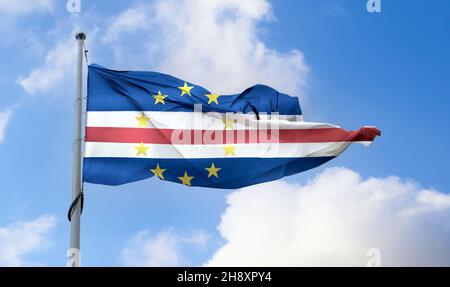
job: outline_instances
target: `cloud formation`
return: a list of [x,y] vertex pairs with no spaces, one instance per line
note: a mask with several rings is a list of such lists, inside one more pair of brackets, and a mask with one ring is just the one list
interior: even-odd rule
[[[252,85],[259,83],[270,85],[284,92],[303,97],[308,71],[302,52],[294,49],[287,52],[280,52],[270,48],[261,39],[258,24],[263,21],[272,19],[272,8],[267,0],[250,0],[246,1],[228,0],[210,1],[194,0],[170,1],[158,1],[153,5],[140,6],[126,11],[116,17],[104,37],[104,41],[108,42],[122,35],[123,39],[113,44],[116,55],[116,61],[124,61],[125,49],[129,52],[127,59],[133,59],[132,55],[137,55],[140,61],[157,69],[203,85],[219,93],[236,93]],[[129,39],[136,30],[140,31],[139,36],[140,45],[131,45],[135,48],[130,48]],[[177,11],[175,17],[173,11]]]
[[281,181],[268,183],[247,188],[232,193],[228,199],[229,206],[223,215],[219,228],[220,233],[227,243],[214,253],[207,265],[213,266],[365,266],[369,258],[365,255],[370,248],[377,248],[381,253],[381,266],[450,266],[450,195],[430,189],[422,189],[416,183],[395,177],[362,179],[358,173],[345,168],[329,168],[304,185],[300,186]]
[[36,12],[48,12],[53,10],[54,3],[53,0],[19,0],[21,1],[13,0],[0,0],[0,13],[8,16],[12,16],[25,15]]
[[139,6],[130,8],[121,13],[113,18],[111,25],[107,28],[105,33],[102,39],[102,44],[110,44],[116,41],[121,41],[120,36],[143,29],[149,28],[149,24],[151,20],[149,17],[151,13],[148,9],[152,6],[139,4]]
[[132,239],[131,238],[121,253],[121,261],[126,266],[148,266],[152,267],[161,266],[177,266],[189,264],[182,251],[186,249],[193,249],[201,250],[205,248],[209,237],[206,233],[199,231],[187,234],[176,233],[172,230],[166,230],[152,236],[148,230],[139,231]]
[[7,110],[0,112],[0,144],[3,143],[5,136],[5,132],[10,120],[12,113],[12,111],[10,110]]
[[61,91],[63,85],[68,86],[69,77],[74,83],[75,75],[75,68],[77,53],[77,49],[76,42],[73,36],[69,38],[65,36],[65,40],[59,42],[50,50],[46,56],[45,61],[42,67],[32,70],[26,77],[22,76],[18,78],[18,84],[29,94],[34,94],[42,92],[48,92],[54,90]]
[[[229,0],[210,1],[198,0],[160,0],[150,4],[139,3],[107,20],[101,17],[88,17],[86,27],[96,27],[99,37],[98,41],[91,35],[93,31],[86,31],[88,35],[88,45],[92,49],[95,44],[94,54],[90,53],[90,58],[104,60],[97,63],[118,69],[131,69],[154,70],[168,73],[205,86],[215,92],[224,94],[240,92],[252,85],[259,83],[273,86],[281,91],[297,96],[303,96],[307,81],[308,68],[305,63],[303,53],[297,50],[282,52],[269,48],[261,38],[258,25],[263,21],[272,19],[272,10],[268,0],[249,0],[245,1]],[[27,93],[48,92],[63,84],[74,65],[76,54],[72,53],[76,45],[72,37],[67,41],[65,36],[48,54],[42,67],[33,69],[28,75],[20,78],[18,82]],[[103,54],[113,54],[113,60]],[[103,53],[96,55],[95,50]],[[177,11],[175,17],[173,11]]]
[[26,256],[32,253],[45,249],[49,244],[49,233],[56,225],[56,219],[54,216],[46,215],[30,221],[19,221],[4,227],[0,227],[0,266],[12,266],[35,265],[36,263],[26,261]]

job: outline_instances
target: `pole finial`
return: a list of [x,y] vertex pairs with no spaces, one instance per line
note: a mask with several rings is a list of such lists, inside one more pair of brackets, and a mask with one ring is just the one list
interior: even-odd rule
[[78,40],[83,40],[83,42],[86,38],[86,34],[83,32],[78,32],[75,34],[75,38]]

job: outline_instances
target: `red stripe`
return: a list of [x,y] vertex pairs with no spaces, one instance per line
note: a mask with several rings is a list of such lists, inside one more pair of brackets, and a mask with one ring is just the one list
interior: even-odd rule
[[[276,132],[269,130],[217,130],[213,131],[203,130],[184,130],[162,129],[133,128],[93,127],[86,127],[85,140],[89,142],[105,142],[134,143],[141,142],[151,144],[202,144],[255,143],[301,143],[334,142],[373,141],[375,137],[381,134],[377,128],[365,127],[357,131],[348,131],[338,128],[308,129],[283,129],[279,130],[278,137]],[[184,133],[184,138],[179,134]],[[190,133],[190,141],[188,137]]]

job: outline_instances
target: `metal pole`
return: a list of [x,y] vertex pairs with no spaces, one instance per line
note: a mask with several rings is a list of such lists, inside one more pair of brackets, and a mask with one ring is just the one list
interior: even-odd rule
[[[75,130],[74,139],[73,162],[72,194],[72,200],[76,200],[82,190],[81,175],[81,164],[82,156],[81,152],[82,136],[82,128],[81,124],[82,114],[82,91],[83,69],[83,56],[84,40],[86,39],[86,35],[82,32],[78,32],[75,36],[78,43],[77,75],[76,100],[75,105],[76,113]],[[71,232],[70,247],[75,257],[70,266],[76,267],[80,267],[80,230],[81,208],[80,200],[74,207],[71,222]]]

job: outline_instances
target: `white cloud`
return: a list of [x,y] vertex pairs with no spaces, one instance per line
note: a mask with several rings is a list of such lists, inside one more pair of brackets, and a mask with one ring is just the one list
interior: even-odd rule
[[10,110],[6,110],[1,112],[0,113],[0,144],[3,143],[6,129],[9,123],[12,113],[12,111]]
[[55,89],[60,91],[63,85],[67,86],[68,79],[70,78],[71,82],[74,82],[77,56],[77,44],[73,36],[57,43],[55,47],[48,52],[43,67],[37,68],[33,70],[26,76],[22,76],[18,79],[18,83],[27,93],[32,94],[43,92],[48,92]]
[[53,0],[19,0],[21,1],[15,0],[0,0],[0,14],[4,14],[12,16],[23,15],[29,14],[35,12],[47,12],[52,11],[54,3]]
[[55,226],[57,221],[55,217],[46,215],[31,221],[19,221],[5,227],[0,227],[0,266],[11,266],[34,265],[36,263],[30,263],[25,261],[25,257],[31,253],[45,249],[49,243],[49,233]]
[[365,254],[369,248],[378,248],[381,253],[381,264],[385,266],[450,265],[450,195],[433,190],[421,189],[417,184],[395,177],[362,179],[356,172],[343,168],[332,168],[326,170],[304,186],[299,186],[280,181],[255,186],[240,190],[231,194],[228,199],[229,206],[223,215],[219,228],[220,234],[227,242],[224,246],[217,250],[207,264],[213,266],[279,266],[365,266],[368,259]]
[[[150,66],[155,69],[175,75],[203,85],[220,93],[236,93],[254,84],[260,83],[270,85],[284,92],[299,96],[303,95],[308,71],[303,55],[299,50],[293,50],[283,53],[269,48],[261,39],[258,28],[259,22],[272,18],[271,5],[265,0],[249,0],[245,1],[231,0],[209,1],[199,0],[158,1],[152,6],[142,5],[129,9],[111,20],[113,24],[104,37],[104,42],[112,42],[117,66],[131,65],[135,68],[146,69]],[[131,32],[140,31],[138,35]]]
[[170,230],[165,230],[152,237],[148,230],[144,230],[139,232],[128,242],[121,255],[121,261],[127,266],[178,266],[186,263],[182,250],[189,248],[196,248],[201,250],[205,248],[209,237],[206,233],[200,231],[188,234],[180,234]]
[[[95,52],[90,54],[91,59],[105,59],[100,64],[118,69],[128,69],[155,70],[168,73],[202,85],[216,92],[224,94],[240,92],[252,85],[259,83],[269,85],[283,92],[303,97],[308,69],[305,63],[303,54],[297,50],[282,52],[269,48],[260,37],[259,22],[272,18],[272,11],[268,0],[249,0],[245,1],[229,0],[212,1],[204,0],[172,0],[164,1],[160,0],[150,4],[137,4],[110,19],[103,20],[99,17],[89,17],[87,26],[96,27],[101,38],[97,41],[96,36],[88,35],[87,45]],[[76,57],[74,50],[76,46],[72,36],[69,40],[60,41],[48,54],[42,67],[32,70],[27,76],[19,78],[18,83],[29,93],[48,92],[65,85],[64,79],[70,77]],[[114,54],[114,66],[109,55],[104,54],[108,49]],[[95,50],[103,52],[96,55]]]
[[105,44],[109,44],[113,42],[118,40],[120,41],[119,37],[125,33],[129,32],[133,32],[147,27],[150,21],[149,16],[148,6],[140,6],[138,7],[134,7],[127,10],[115,17],[114,21],[112,23],[107,29],[102,42]]
[[[27,50],[27,52],[34,52],[39,50],[42,45],[38,39],[42,37],[43,32],[37,33],[34,31],[39,30],[39,25],[28,25],[30,18],[36,15],[43,15],[48,16],[48,13],[52,12],[54,7],[54,0],[0,0],[0,32],[2,36],[2,41],[0,41],[0,48],[7,47],[8,49],[15,50],[17,55],[21,54],[21,50]],[[25,54],[23,52],[20,59],[23,63]]]

